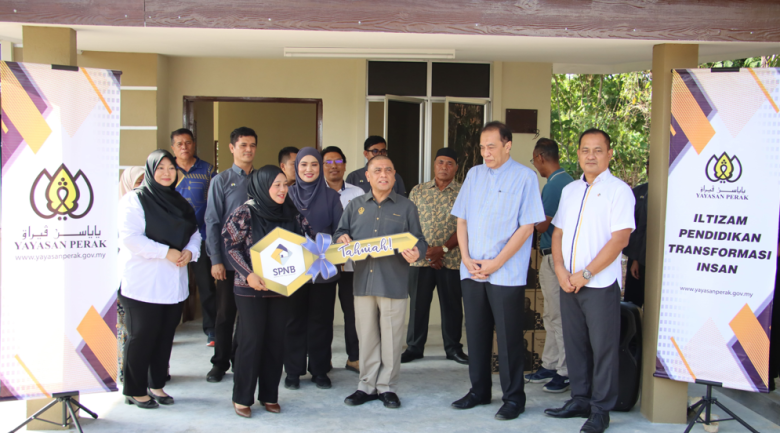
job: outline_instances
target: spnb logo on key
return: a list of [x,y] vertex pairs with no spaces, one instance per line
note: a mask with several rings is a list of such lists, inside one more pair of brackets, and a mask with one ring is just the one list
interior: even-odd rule
[[273,272],[274,276],[288,275],[296,273],[295,266],[285,266],[289,260],[292,254],[284,245],[278,244],[271,256],[275,261],[282,265],[282,267],[274,267]]

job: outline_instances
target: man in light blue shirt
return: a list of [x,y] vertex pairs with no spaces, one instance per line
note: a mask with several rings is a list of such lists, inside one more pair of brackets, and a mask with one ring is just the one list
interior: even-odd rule
[[518,417],[524,410],[526,399],[524,391],[523,362],[523,318],[526,280],[531,250],[531,236],[535,224],[545,220],[536,173],[510,158],[512,134],[507,126],[499,122],[490,122],[482,130],[479,147],[485,164],[473,167],[468,173],[451,213],[458,218],[457,233],[462,256],[460,271],[470,357],[469,370],[472,387],[466,396],[451,405],[458,409],[469,409],[481,404],[490,404],[492,388],[491,367],[492,336],[494,325],[497,335],[501,383],[504,404],[494,417],[499,420],[510,420]]

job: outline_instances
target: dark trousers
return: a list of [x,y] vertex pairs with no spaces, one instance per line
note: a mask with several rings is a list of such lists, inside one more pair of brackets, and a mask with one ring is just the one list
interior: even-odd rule
[[359,361],[359,342],[355,325],[354,294],[353,279],[354,281],[354,273],[343,271],[338,281],[338,296],[344,317],[344,327],[346,350],[348,357],[348,361]]
[[460,342],[462,334],[463,318],[463,309],[460,276],[460,270],[441,269],[437,270],[430,267],[410,267],[409,280],[410,315],[407,334],[407,350],[420,355],[424,354],[424,348],[427,340],[431,302],[435,288],[439,299],[441,314],[441,326],[445,352],[450,355],[460,352],[463,346]]
[[233,401],[242,405],[251,406],[254,402],[254,390],[258,389],[258,400],[270,403],[278,403],[278,389],[281,378],[285,346],[285,334],[289,313],[289,299],[284,297],[251,297],[235,296],[235,301],[241,318],[237,328],[237,338],[241,343],[237,348],[234,366],[234,376]]
[[526,397],[524,391],[523,360],[524,337],[522,329],[524,312],[525,286],[499,286],[486,282],[478,282],[471,279],[466,279],[461,281],[466,321],[466,329],[469,346],[469,373],[472,386],[471,390],[480,398],[490,398],[492,390],[491,360],[494,327],[497,335],[500,379],[503,394],[503,401],[512,401],[521,407],[525,407]]
[[206,335],[214,332],[216,316],[216,289],[215,280],[211,273],[211,261],[206,251],[205,240],[201,244],[201,253],[197,262],[189,263],[194,279],[191,284],[194,282],[197,286],[202,310],[202,320],[203,330]]
[[285,370],[289,376],[302,376],[306,374],[306,358],[308,352],[308,370],[314,376],[327,374],[331,368],[334,310],[336,293],[336,282],[319,284],[306,284],[289,297],[290,305],[290,317],[287,327],[284,362]]
[[616,404],[618,393],[619,366],[620,310],[620,289],[617,281],[605,288],[582,287],[578,293],[567,293],[560,289],[562,326],[572,398],[586,404],[590,404],[592,413],[608,413]]
[[639,279],[635,279],[631,274],[630,269],[634,260],[629,259],[627,265],[629,270],[626,275],[624,299],[625,302],[631,302],[641,308],[643,306],[645,287],[645,266],[639,263]]
[[211,363],[223,371],[227,371],[230,367],[231,362],[235,351],[233,337],[237,311],[233,289],[234,283],[235,271],[227,271],[225,280],[217,281],[216,286],[216,307],[215,336],[215,348]]
[[180,321],[183,308],[183,302],[175,304],[160,304],[148,303],[128,298],[123,296],[120,289],[118,296],[125,311],[125,324],[128,336],[123,351],[124,360],[123,365],[124,384],[123,391],[124,395],[137,397],[147,395],[147,388],[160,389],[164,387],[176,328]]

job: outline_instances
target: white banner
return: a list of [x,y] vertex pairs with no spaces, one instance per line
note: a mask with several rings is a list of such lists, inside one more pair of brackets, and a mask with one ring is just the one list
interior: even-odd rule
[[768,391],[769,338],[776,268],[780,203],[780,96],[780,71],[776,69],[743,69],[738,72],[712,72],[707,69],[674,70],[663,280],[655,376],[690,382],[700,379],[722,383],[724,387],[763,392]]
[[116,261],[120,104],[120,72],[103,69],[54,67],[50,65],[0,62],[0,92],[2,112],[2,192],[0,280],[0,400],[50,397],[53,393],[73,391],[90,392],[117,390],[116,295],[118,284]]

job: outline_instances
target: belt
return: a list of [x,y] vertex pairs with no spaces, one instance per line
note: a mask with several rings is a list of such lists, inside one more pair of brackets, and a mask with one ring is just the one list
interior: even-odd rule
[[543,248],[545,249],[541,249],[541,253],[543,257],[544,256],[551,254],[551,248]]

